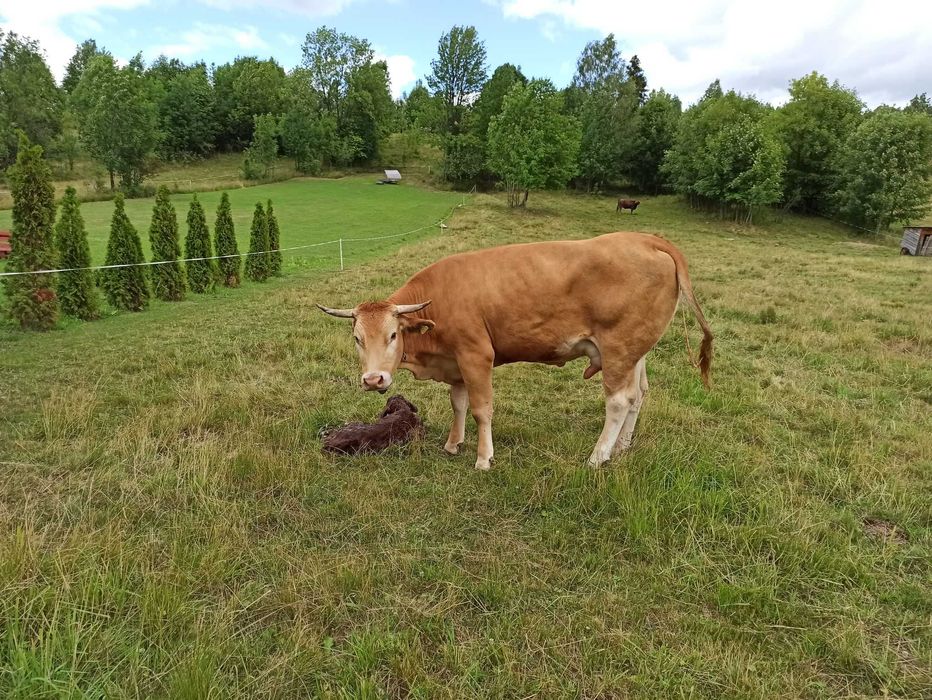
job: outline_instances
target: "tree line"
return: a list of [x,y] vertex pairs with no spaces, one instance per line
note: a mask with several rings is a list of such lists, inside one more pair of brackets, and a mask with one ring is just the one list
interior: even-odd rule
[[[14,202],[12,251],[6,262],[5,271],[30,273],[3,278],[10,316],[24,329],[47,330],[54,327],[61,313],[85,321],[100,317],[100,292],[114,310],[145,311],[152,296],[165,301],[182,301],[188,292],[207,293],[217,285],[239,287],[242,275],[257,283],[282,274],[279,225],[271,201],[256,204],[251,228],[249,252],[243,257],[239,252],[228,194],[223,192],[216,214],[212,239],[203,206],[195,194],[189,204],[183,261],[177,214],[166,186],[159,187],[148,232],[153,264],[146,265],[140,235],[126,214],[123,192],[116,194],[103,269],[94,270],[76,189],[67,187],[57,217],[50,171],[41,146],[31,144],[22,134],[15,163],[8,172]],[[63,272],[43,272],[59,269]]]
[[612,35],[584,46],[570,85],[559,91],[549,80],[527,79],[516,65],[500,65],[487,80],[484,47],[471,28],[456,28],[442,37],[428,86],[418,85],[405,99],[408,122],[441,134],[444,151],[444,174],[454,183],[504,186],[512,206],[524,206],[530,190],[569,186],[591,191],[619,185],[650,193],[670,191],[685,195],[693,206],[712,209],[723,215],[750,222],[756,209],[771,205],[808,213],[839,216],[851,224],[877,230],[924,215],[932,201],[932,103],[925,93],[915,96],[904,109],[884,105],[869,111],[854,91],[815,72],[790,82],[789,100],[778,109],[749,95],[724,90],[715,79],[698,102],[684,110],[679,99],[663,90],[651,90],[637,55],[624,60]]
[[560,90],[550,80],[525,77],[519,66],[507,62],[489,73],[485,46],[474,27],[456,25],[440,37],[430,73],[399,100],[391,99],[387,65],[376,60],[369,41],[323,26],[305,36],[301,64],[288,72],[272,58],[241,57],[222,65],[189,64],[163,56],[146,66],[139,54],[123,67],[92,39],[79,45],[58,87],[36,42],[11,33],[0,36],[0,166],[14,161],[18,129],[61,162],[72,164],[79,153],[89,154],[110,173],[111,186],[132,194],[158,160],[189,160],[222,151],[243,152],[243,176],[262,179],[279,154],[293,158],[298,171],[314,174],[327,167],[377,163],[389,149],[403,158],[428,142],[442,149],[442,176],[456,186],[502,187],[513,206],[523,206],[532,190],[570,186],[589,192],[624,186],[651,193],[670,191],[684,195],[693,204],[748,222],[757,208],[770,206],[834,216],[875,231],[922,214],[932,196],[932,103],[924,92],[903,108],[884,106],[869,110],[853,90],[814,72],[791,82],[789,102],[777,108],[713,82],[699,101],[685,109],[677,96],[651,89],[637,55],[624,59],[612,34],[583,47],[571,83]]

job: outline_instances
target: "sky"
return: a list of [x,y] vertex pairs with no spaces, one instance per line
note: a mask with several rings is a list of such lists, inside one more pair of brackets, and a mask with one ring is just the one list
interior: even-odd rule
[[240,55],[272,56],[288,69],[300,64],[304,35],[323,24],[371,41],[378,58],[388,61],[394,96],[399,96],[428,73],[440,36],[455,24],[474,24],[487,49],[489,72],[503,62],[515,63],[530,77],[548,77],[560,88],[571,80],[578,55],[586,43],[613,33],[625,58],[638,54],[650,88],[663,88],[680,96],[687,105],[697,99],[712,80],[719,77],[724,88],[738,90],[776,104],[786,101],[789,81],[815,69],[855,90],[868,105],[903,104],[918,92],[932,93],[932,0],[783,0],[776,2],[745,0],[644,0],[634,3],[615,0],[459,0],[455,3],[415,0],[0,0],[0,27],[39,40],[58,79],[78,42],[91,37],[123,61],[141,51],[147,63],[163,53],[190,62],[225,63]]

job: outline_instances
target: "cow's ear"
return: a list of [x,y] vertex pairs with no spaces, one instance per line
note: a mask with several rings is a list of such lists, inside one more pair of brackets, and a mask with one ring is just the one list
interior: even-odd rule
[[427,333],[435,327],[435,323],[431,320],[414,317],[401,316],[399,319],[400,325],[405,332]]

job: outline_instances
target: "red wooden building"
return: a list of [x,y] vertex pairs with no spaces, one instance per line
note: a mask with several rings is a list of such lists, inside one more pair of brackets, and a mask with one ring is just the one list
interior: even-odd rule
[[0,259],[6,258],[10,253],[12,249],[11,246],[11,235],[10,231],[0,230]]

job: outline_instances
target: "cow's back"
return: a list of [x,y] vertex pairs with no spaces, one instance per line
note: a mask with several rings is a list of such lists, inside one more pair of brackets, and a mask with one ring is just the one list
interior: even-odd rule
[[453,355],[464,343],[492,341],[498,363],[514,361],[551,361],[553,352],[573,338],[591,337],[623,324],[635,336],[649,338],[650,347],[659,338],[675,311],[678,292],[674,260],[665,251],[672,246],[661,238],[639,233],[614,233],[583,240],[508,245],[449,256],[419,271],[391,299],[398,304],[432,299],[432,303],[422,314],[437,323],[431,340]]

